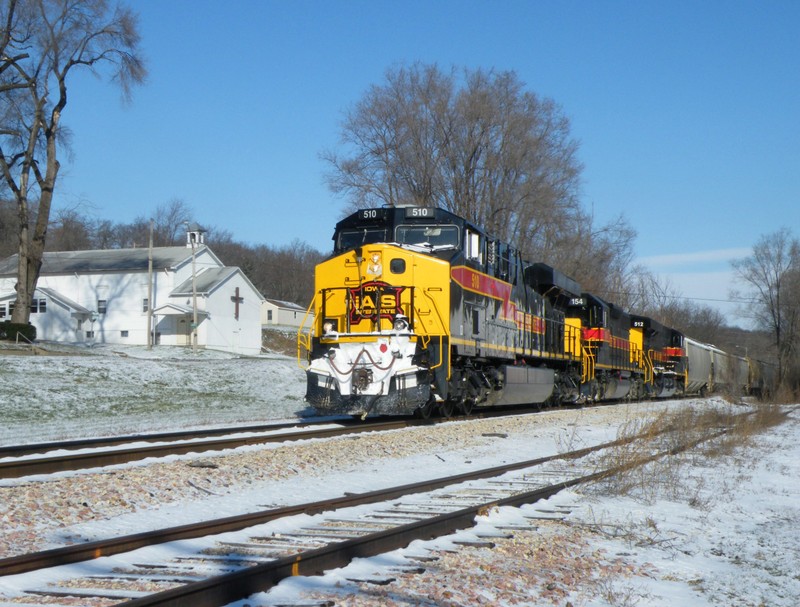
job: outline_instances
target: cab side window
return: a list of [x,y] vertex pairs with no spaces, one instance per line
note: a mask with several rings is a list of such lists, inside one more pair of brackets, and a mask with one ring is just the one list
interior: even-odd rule
[[482,264],[484,263],[483,254],[481,247],[481,238],[479,233],[467,230],[465,239],[466,249],[466,258]]

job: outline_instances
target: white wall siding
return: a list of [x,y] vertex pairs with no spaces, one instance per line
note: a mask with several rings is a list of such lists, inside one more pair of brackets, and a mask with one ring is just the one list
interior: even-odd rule
[[278,303],[274,300],[264,300],[261,318],[262,325],[273,326],[279,326],[300,327],[302,323],[307,311],[301,307],[286,303]]
[[[260,317],[262,299],[258,297],[240,271],[233,275],[216,288],[207,302],[208,320],[200,323],[199,328],[205,332],[205,338],[209,348],[251,355],[260,354],[262,341]],[[238,320],[235,315],[236,305],[232,299],[239,288],[239,296],[244,300],[239,303]]]
[[[147,313],[143,301],[148,298],[148,271],[133,271],[42,274],[37,285],[73,302],[78,310],[37,290],[36,296],[47,300],[46,312],[31,314],[30,321],[37,329],[37,339],[45,341],[138,345],[147,345]],[[263,298],[238,268],[230,268],[230,275],[210,288],[210,293],[197,293],[198,323],[198,346],[249,355],[259,354],[261,347],[261,305]],[[185,259],[173,268],[154,268],[152,298],[147,304],[153,309],[170,304],[176,305],[171,314],[153,314],[157,345],[190,346],[192,292],[172,295],[177,287],[192,279],[191,251]],[[197,252],[194,266],[197,277],[207,270],[219,270],[223,267],[212,253],[204,247]],[[0,278],[0,294],[13,291],[14,278]],[[232,299],[238,286],[240,296],[239,317],[235,318],[235,303]],[[82,321],[76,315],[86,317]]]

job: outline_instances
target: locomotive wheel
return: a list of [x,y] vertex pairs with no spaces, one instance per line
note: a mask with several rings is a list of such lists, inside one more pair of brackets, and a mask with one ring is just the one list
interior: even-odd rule
[[447,399],[439,404],[439,409],[441,416],[447,419],[448,418],[452,417],[455,409],[455,403],[451,399]]
[[458,407],[459,413],[465,416],[469,416],[472,411],[474,403],[473,399],[467,398],[462,400],[458,403]]
[[432,395],[427,402],[419,408],[415,410],[415,416],[422,419],[429,419],[433,412],[436,407],[436,401]]

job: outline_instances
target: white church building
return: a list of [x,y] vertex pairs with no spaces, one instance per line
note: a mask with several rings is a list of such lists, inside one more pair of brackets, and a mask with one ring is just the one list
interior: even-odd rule
[[[73,343],[147,345],[149,330],[153,345],[192,346],[195,326],[197,347],[224,351],[244,355],[255,355],[261,351],[261,311],[264,298],[238,267],[226,267],[203,242],[203,231],[198,229],[187,232],[187,246],[59,252],[46,252],[31,308],[30,322],[37,328],[37,340]],[[15,289],[18,256],[14,255],[0,262],[0,322],[10,319],[16,297]]]

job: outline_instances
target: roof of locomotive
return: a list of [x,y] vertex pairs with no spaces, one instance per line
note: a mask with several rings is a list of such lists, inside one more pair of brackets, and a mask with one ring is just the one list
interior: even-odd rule
[[435,223],[469,225],[478,231],[482,231],[467,220],[449,211],[436,207],[401,206],[385,207],[359,209],[338,222],[335,227],[336,231],[350,227],[358,227],[371,224],[380,225],[404,223],[408,221],[435,222]]
[[528,266],[525,271],[526,278],[532,282],[539,293],[545,294],[554,290],[570,298],[579,297],[582,292],[581,286],[577,281],[549,265],[541,262],[537,262]]
[[[354,229],[375,230],[393,228],[402,225],[417,224],[430,225],[454,225],[460,228],[467,227],[476,232],[486,235],[485,231],[471,222],[449,211],[436,207],[400,206],[398,207],[385,207],[360,209],[339,221],[336,225],[333,237],[334,243],[334,253],[338,253],[354,248],[350,246],[341,246],[337,237],[341,232]],[[394,232],[391,237],[387,236],[387,242],[393,242]]]

